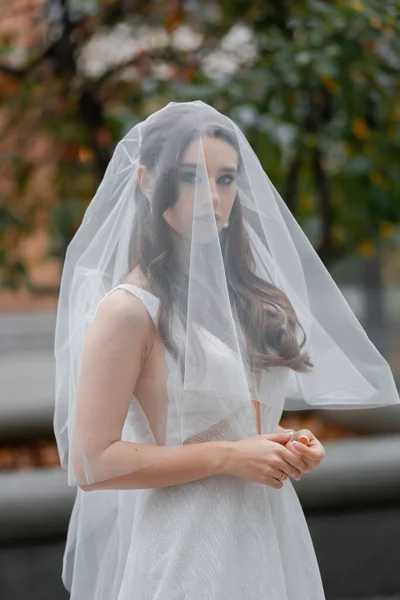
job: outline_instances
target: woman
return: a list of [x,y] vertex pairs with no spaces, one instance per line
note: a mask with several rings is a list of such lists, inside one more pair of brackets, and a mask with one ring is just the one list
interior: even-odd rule
[[282,432],[278,426],[286,395],[320,406],[376,406],[399,401],[388,365],[371,344],[320,261],[274,189],[240,130],[227,118],[202,102],[171,104],[132,129],[118,145],[103,180],[68,251],[64,267],[56,331],[57,391],[55,429],[63,466],[68,469],[70,485],[79,485],[66,546],[63,579],[74,600],[260,600],[321,600],[324,596],[316,559],[301,507],[288,476],[297,480],[320,463],[325,451],[310,431]]

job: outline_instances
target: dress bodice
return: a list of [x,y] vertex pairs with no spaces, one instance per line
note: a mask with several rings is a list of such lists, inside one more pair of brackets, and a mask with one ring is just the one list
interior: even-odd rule
[[[168,370],[167,386],[168,404],[168,415],[166,421],[166,445],[170,445],[218,440],[238,440],[258,434],[255,409],[242,363],[237,354],[215,335],[199,327],[197,331],[202,350],[202,369],[196,373],[197,366],[193,364],[193,371],[188,371],[182,380],[182,373],[175,360],[166,349],[165,357]],[[273,367],[261,375],[257,397],[260,403],[260,433],[269,433],[275,430],[279,422],[284,404],[289,368]],[[137,398],[133,396],[124,430],[125,439],[132,439],[146,443],[154,443],[154,439],[143,410]],[[159,300],[149,292],[131,284],[121,284],[108,292],[109,294],[117,289],[123,289],[133,294],[142,301],[156,326]],[[183,334],[179,323],[175,323],[172,334],[177,338]]]

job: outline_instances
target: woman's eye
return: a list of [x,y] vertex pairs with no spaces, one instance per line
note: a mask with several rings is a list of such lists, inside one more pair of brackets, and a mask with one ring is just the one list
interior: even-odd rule
[[230,185],[234,180],[235,179],[234,176],[230,175],[224,175],[219,178],[218,177],[217,183],[219,184],[226,185]]
[[194,183],[196,180],[196,173],[194,172],[185,172],[181,174],[181,181],[188,183]]

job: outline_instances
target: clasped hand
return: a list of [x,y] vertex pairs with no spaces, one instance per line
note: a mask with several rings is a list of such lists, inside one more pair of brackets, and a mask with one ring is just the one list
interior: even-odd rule
[[304,472],[310,472],[319,466],[326,454],[323,446],[310,430],[306,429],[302,429],[297,431],[291,430],[287,430],[283,433],[291,433],[292,437],[289,441],[285,443],[285,447],[301,458],[304,465]]
[[300,479],[305,472],[309,472],[317,467],[325,456],[325,450],[320,442],[311,431],[304,429],[297,431],[290,430],[286,431],[281,430],[274,433],[260,435],[234,442],[233,445],[236,450],[233,454],[233,460],[229,461],[228,472],[248,480],[278,489],[282,487],[284,481],[289,476],[296,480]]

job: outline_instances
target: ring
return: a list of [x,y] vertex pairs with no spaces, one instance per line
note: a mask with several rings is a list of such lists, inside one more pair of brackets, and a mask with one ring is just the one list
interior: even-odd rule
[[282,476],[277,478],[279,481],[283,481],[286,476],[287,475],[283,472],[282,471]]

